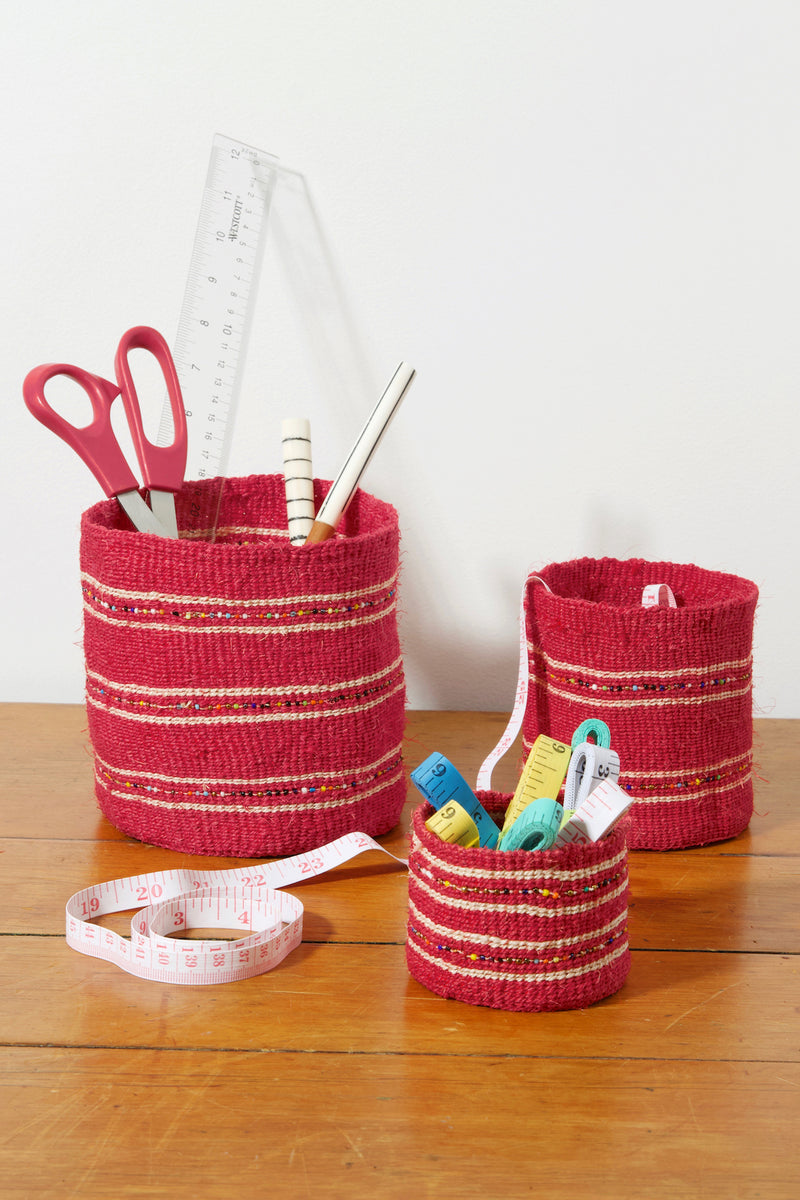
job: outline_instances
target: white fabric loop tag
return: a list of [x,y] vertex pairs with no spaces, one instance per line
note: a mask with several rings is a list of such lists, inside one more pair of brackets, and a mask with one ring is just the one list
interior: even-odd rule
[[642,607],[669,607],[676,608],[677,604],[673,592],[667,584],[650,584],[644,588],[642,596]]
[[523,585],[519,609],[520,648],[518,678],[515,699],[510,719],[500,740],[483,762],[478,772],[476,786],[478,790],[490,791],[492,773],[497,763],[512,745],[522,725],[527,705],[529,678],[529,673],[524,605],[528,584],[532,582],[539,582],[550,592],[550,587],[535,571],[529,570]]

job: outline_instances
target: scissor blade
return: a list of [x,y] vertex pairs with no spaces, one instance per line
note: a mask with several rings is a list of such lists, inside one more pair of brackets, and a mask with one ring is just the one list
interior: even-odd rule
[[165,537],[176,537],[177,533],[173,534],[165,527],[147,505],[138,491],[130,490],[117,493],[117,499],[137,529],[142,532],[150,533]]
[[172,492],[156,489],[151,489],[149,495],[152,512],[167,532],[168,536],[175,538],[179,536],[178,531],[174,496]]

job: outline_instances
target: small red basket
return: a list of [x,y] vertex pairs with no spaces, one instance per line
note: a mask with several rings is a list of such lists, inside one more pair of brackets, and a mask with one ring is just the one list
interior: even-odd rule
[[[141,840],[191,853],[246,856],[298,853],[356,829],[378,836],[396,825],[406,794],[401,752],[404,724],[405,682],[396,621],[399,537],[395,508],[360,491],[346,513],[343,536],[313,547],[293,547],[288,540],[283,475],[228,479],[223,490],[217,540],[169,539],[133,532],[115,501],[101,502],[84,514],[80,531],[88,719],[95,760],[96,793],[101,809],[119,829]],[[179,528],[185,528],[219,481],[188,484],[178,498]],[[328,485],[317,482],[317,501]]]
[[[589,716],[604,720],[621,763],[620,785],[634,797],[629,838],[630,849],[666,849],[696,846],[732,837],[746,829],[753,811],[752,758],[752,635],[758,593],[755,584],[736,576],[673,563],[590,558],[548,565],[528,581],[525,600],[530,689],[522,731],[526,754],[540,732],[569,743],[574,730]],[[678,607],[642,607],[643,588],[652,584],[668,584]]]
[[[413,814],[409,866],[409,907],[406,951],[409,974],[433,993],[467,1003],[514,1011],[543,1011],[583,1008],[611,995],[622,986],[631,967],[627,925],[628,892],[627,817],[599,842],[544,851],[500,851],[483,848],[466,849],[443,841],[424,826],[435,810],[425,803]],[[494,792],[478,792],[481,802],[500,822],[510,797]]]

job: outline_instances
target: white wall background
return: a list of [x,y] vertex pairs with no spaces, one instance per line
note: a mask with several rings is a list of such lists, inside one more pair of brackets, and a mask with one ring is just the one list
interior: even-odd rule
[[318,474],[334,474],[364,414],[401,357],[416,365],[418,377],[364,484],[399,507],[404,538],[402,625],[411,707],[508,709],[516,681],[517,598],[528,565],[588,554],[689,561],[747,576],[762,590],[756,629],[756,712],[798,718],[797,412],[800,395],[800,7],[795,0],[294,0],[137,0],[137,4],[28,0],[0,17],[3,185],[0,189],[4,548],[1,700],[80,701],[83,689],[77,556],[79,513],[100,496],[94,479],[63,444],[33,421],[22,404],[20,384],[30,366],[60,358],[110,373],[118,335],[134,323],[154,324],[171,340],[177,326],[212,136],[219,131],[274,153],[308,179],[346,295],[340,325],[355,331],[350,400],[337,404],[309,366],[320,345],[291,325],[287,280],[266,261],[232,466],[240,471],[280,470],[280,417],[305,412],[313,420]]

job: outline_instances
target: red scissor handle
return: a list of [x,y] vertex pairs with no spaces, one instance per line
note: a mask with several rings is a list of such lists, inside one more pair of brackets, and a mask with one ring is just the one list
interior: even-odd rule
[[[152,489],[177,492],[183,484],[187,457],[187,423],[179,379],[169,347],[160,333],[148,326],[136,326],[125,333],[120,340],[115,359],[115,368],[132,438],[142,473],[144,485]],[[166,382],[173,422],[173,442],[167,446],[157,446],[145,437],[139,402],[129,363],[129,353],[135,349],[144,349],[156,358]]]
[[[108,497],[133,489],[137,489],[139,485],[128,464],[113,432],[109,409],[121,390],[118,385],[78,367],[64,363],[40,365],[29,372],[23,383],[23,394],[26,405],[35,418],[62,439],[76,452],[93,473]],[[76,427],[53,409],[45,398],[44,391],[47,382],[57,376],[65,376],[75,381],[85,392],[91,403],[94,418],[86,427]]]

